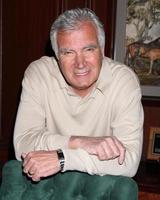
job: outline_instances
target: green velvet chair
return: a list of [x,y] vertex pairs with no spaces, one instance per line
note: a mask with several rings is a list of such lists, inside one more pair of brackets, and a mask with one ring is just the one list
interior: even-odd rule
[[119,176],[113,176],[109,175],[103,176],[93,175],[89,175],[85,173],[77,172],[71,172],[59,173],[53,176],[44,179],[37,183],[33,182],[23,174],[22,169],[22,163],[13,159],[12,161],[7,162],[3,168],[2,175],[2,182],[0,190],[0,200],[138,200],[138,190],[137,185],[133,179],[127,177]]

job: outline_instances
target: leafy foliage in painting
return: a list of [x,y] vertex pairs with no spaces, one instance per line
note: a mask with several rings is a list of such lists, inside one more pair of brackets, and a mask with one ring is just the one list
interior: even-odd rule
[[128,0],[127,10],[126,27],[126,50],[125,63],[129,66],[136,72],[139,77],[140,81],[142,85],[160,85],[160,0]]

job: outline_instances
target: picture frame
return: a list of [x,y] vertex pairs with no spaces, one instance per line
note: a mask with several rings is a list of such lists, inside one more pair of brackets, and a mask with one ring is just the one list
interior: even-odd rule
[[147,157],[148,160],[158,160],[159,162],[160,158],[160,127],[150,127],[149,138],[148,148]]
[[[129,0],[119,0],[117,2],[116,22],[115,34],[114,53],[114,60],[127,64],[125,62],[126,53],[127,49],[126,40],[126,25],[127,9],[127,5]],[[160,74],[159,74],[158,81],[159,81],[158,85],[154,84],[142,84],[140,80],[140,82],[142,93],[143,98],[146,99],[153,99],[160,100]],[[142,0],[138,0],[141,2],[142,2]],[[158,66],[160,66],[159,64],[158,62]],[[160,62],[160,60],[157,61]],[[160,36],[160,31],[159,34]],[[159,71],[157,72],[159,73]]]

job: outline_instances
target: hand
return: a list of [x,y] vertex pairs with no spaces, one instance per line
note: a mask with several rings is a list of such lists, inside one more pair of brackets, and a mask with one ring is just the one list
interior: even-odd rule
[[87,151],[89,154],[97,156],[99,160],[107,160],[114,159],[118,157],[118,160],[119,164],[123,164],[125,157],[125,152],[126,150],[122,143],[115,137],[93,137],[73,136],[70,138],[69,147],[72,148],[81,148]]
[[23,161],[23,170],[27,175],[29,177],[34,181],[40,181],[41,177],[46,177],[55,174],[60,171],[60,166],[58,158],[57,153],[56,151],[34,151],[27,154],[23,153],[22,155]]

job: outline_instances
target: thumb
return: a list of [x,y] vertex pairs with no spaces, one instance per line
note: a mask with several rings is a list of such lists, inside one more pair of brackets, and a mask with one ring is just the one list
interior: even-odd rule
[[21,157],[22,157],[23,160],[25,158],[27,154],[26,153],[22,153]]

